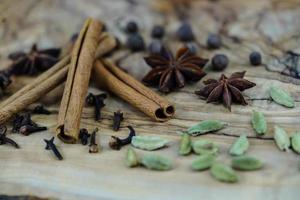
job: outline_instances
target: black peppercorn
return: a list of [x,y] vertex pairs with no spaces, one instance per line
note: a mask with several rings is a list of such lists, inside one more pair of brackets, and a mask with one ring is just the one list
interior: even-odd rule
[[162,42],[158,40],[153,40],[150,44],[148,48],[148,50],[150,53],[151,54],[160,54],[162,50],[163,46]]
[[151,34],[152,37],[155,38],[160,39],[164,36],[165,32],[164,27],[160,26],[161,25],[157,25],[153,27]]
[[251,65],[256,66],[261,65],[262,61],[262,58],[260,53],[255,51],[256,52],[252,52],[249,56],[249,58]]
[[210,49],[219,49],[222,45],[222,41],[220,36],[215,34],[211,34],[211,36],[210,34],[207,40],[207,47]]
[[194,40],[194,35],[191,25],[187,22],[183,22],[181,26],[178,28],[177,32],[177,36],[179,39],[180,40],[186,42]]
[[224,70],[227,66],[229,62],[229,60],[227,56],[223,54],[218,54],[214,56],[212,60],[212,69],[216,71],[220,71]]
[[132,21],[131,21],[127,23],[126,27],[126,31],[129,33],[134,33],[138,32],[138,26],[136,22]]
[[190,42],[186,44],[185,47],[189,49],[190,53],[195,54],[197,53],[198,49],[197,44],[193,42]]
[[143,38],[140,34],[136,33],[137,34],[133,34],[129,36],[127,42],[127,46],[132,52],[143,51],[145,48],[145,44]]

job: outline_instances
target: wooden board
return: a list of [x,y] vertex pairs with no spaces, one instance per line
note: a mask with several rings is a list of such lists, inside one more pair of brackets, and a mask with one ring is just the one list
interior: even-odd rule
[[[194,91],[202,85],[202,81],[165,96],[176,105],[176,117],[165,123],[156,123],[115,96],[110,95],[106,102],[101,123],[93,121],[93,108],[85,108],[82,118],[82,126],[91,130],[96,127],[100,128],[101,153],[92,155],[88,153],[88,147],[79,144],[68,145],[56,140],[57,145],[65,158],[64,162],[56,161],[50,152],[46,151],[43,139],[52,137],[56,122],[61,88],[56,91],[56,98],[48,99],[47,104],[55,113],[49,116],[36,115],[32,118],[37,122],[50,128],[50,130],[27,137],[15,134],[8,135],[20,144],[21,150],[16,150],[8,146],[0,146],[0,194],[31,194],[59,199],[217,199],[225,198],[236,199],[262,199],[266,200],[283,199],[295,199],[299,196],[300,174],[297,166],[300,159],[295,153],[280,152],[271,140],[250,139],[250,148],[247,154],[256,156],[265,162],[265,169],[255,172],[239,172],[241,179],[238,184],[228,184],[220,183],[211,178],[209,172],[193,172],[190,168],[191,161],[197,156],[179,157],[177,153],[179,139],[178,132],[204,119],[217,119],[230,123],[227,128],[217,133],[204,136],[218,143],[221,147],[220,160],[229,163],[230,157],[227,152],[235,138],[226,135],[255,135],[250,125],[250,114],[254,108],[265,113],[268,124],[267,136],[272,137],[274,124],[282,126],[291,134],[300,129],[300,80],[279,73],[285,67],[275,62],[289,49],[299,53],[300,5],[298,0],[253,0],[249,1],[229,0],[209,1],[193,1],[193,6],[189,11],[188,20],[192,23],[197,39],[200,55],[209,58],[218,53],[225,53],[230,59],[230,66],[222,73],[229,74],[235,71],[247,70],[246,78],[256,83],[256,87],[245,92],[249,106],[233,105],[231,113],[221,105],[207,104],[195,95]],[[88,1],[72,0],[55,1],[47,0],[41,1],[29,0],[25,1],[9,0],[1,0],[0,5],[0,18],[2,22],[0,28],[0,63],[2,67],[9,63],[6,57],[9,52],[29,47],[36,41],[40,47],[50,47],[64,44],[74,32],[78,31],[86,16],[93,16],[106,22],[110,30],[124,42],[126,35],[120,28],[131,18],[138,22],[147,43],[151,40],[149,36],[151,28],[156,23],[164,24],[167,28],[168,37],[165,42],[175,49],[182,45],[174,36],[174,32],[180,23],[178,16],[167,0],[163,1],[157,0],[153,1],[95,0]],[[167,156],[174,160],[175,165],[173,171],[163,172],[149,171],[143,168],[127,169],[124,163],[126,148],[119,151],[110,150],[108,146],[110,135],[125,137],[128,132],[125,126],[131,124],[139,135],[154,134],[170,139],[169,147],[153,153]],[[115,58],[125,57],[120,61],[121,66],[140,80],[149,69],[143,61],[144,53],[128,54],[128,50],[121,50],[114,55]],[[277,85],[289,91],[296,100],[296,108],[288,109],[269,101],[268,88],[272,85]],[[223,35],[224,47],[216,51],[209,51],[204,48],[207,34],[222,31]],[[113,112],[119,109],[125,111],[125,120],[119,132],[113,132],[111,128]],[[265,67],[251,67],[248,63],[248,54],[254,50],[262,51]],[[9,91],[14,92],[31,78],[17,78]],[[204,78],[218,78],[221,73],[212,72],[207,68],[208,75]],[[235,42],[233,37],[241,39],[240,43]],[[149,153],[138,150],[139,155]],[[94,87],[90,91],[98,91]]]

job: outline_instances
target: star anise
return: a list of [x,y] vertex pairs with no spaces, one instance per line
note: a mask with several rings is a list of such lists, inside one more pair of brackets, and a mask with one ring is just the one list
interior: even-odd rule
[[58,60],[59,55],[61,50],[58,48],[52,48],[40,50],[38,49],[36,44],[34,44],[31,49],[29,53],[26,53],[22,51],[15,52],[11,54],[8,56],[13,62],[10,68],[10,73],[14,75],[33,75],[46,70],[53,66]]
[[166,93],[170,92],[175,89],[184,87],[186,82],[198,81],[207,74],[202,70],[202,69],[209,60],[201,58],[190,52],[189,48],[180,48],[177,53],[175,58],[172,53],[164,48],[162,48],[161,53],[157,55],[152,55],[145,58],[146,63],[153,68],[143,79],[143,82],[148,85],[154,86],[158,86],[160,91]]
[[204,81],[205,86],[198,91],[195,92],[196,94],[201,96],[207,99],[207,103],[216,102],[223,102],[224,106],[231,110],[231,106],[232,102],[239,103],[237,104],[247,105],[247,103],[242,94],[242,91],[254,87],[256,84],[245,79],[244,78],[246,71],[242,71],[244,72],[237,72],[233,73],[228,79],[223,73],[221,76],[219,80],[211,79]]

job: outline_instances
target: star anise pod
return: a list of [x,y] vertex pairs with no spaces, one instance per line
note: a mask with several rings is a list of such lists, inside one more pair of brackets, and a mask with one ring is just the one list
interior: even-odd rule
[[8,56],[13,62],[10,68],[10,73],[14,75],[33,75],[46,70],[53,66],[58,60],[59,55],[61,50],[58,48],[52,48],[40,50],[38,49],[36,44],[34,44],[31,49],[29,53],[26,53],[22,51],[15,52],[11,54]]
[[198,91],[195,92],[196,94],[201,96],[207,99],[207,103],[216,102],[223,102],[224,106],[231,110],[231,106],[232,102],[239,103],[237,104],[247,105],[247,103],[242,94],[242,91],[254,87],[256,84],[245,79],[244,78],[246,71],[242,71],[244,72],[237,72],[233,73],[228,79],[223,73],[221,76],[219,80],[211,79],[204,81],[205,86]]
[[166,93],[170,92],[175,89],[184,87],[186,82],[198,81],[207,74],[202,70],[202,69],[209,60],[201,58],[190,52],[189,48],[180,48],[177,52],[175,58],[172,53],[164,48],[162,48],[161,53],[144,58],[146,62],[153,69],[143,78],[143,82],[148,85],[154,86],[158,86],[160,91]]

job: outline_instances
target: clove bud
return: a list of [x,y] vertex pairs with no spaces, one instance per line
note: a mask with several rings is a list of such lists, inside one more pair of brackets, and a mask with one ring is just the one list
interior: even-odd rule
[[43,114],[48,115],[52,113],[48,110],[42,105],[37,105],[32,111],[32,113],[37,114]]
[[115,150],[120,150],[122,146],[124,146],[131,143],[132,137],[136,135],[135,132],[135,131],[132,126],[127,126],[127,127],[130,131],[128,137],[127,137],[123,139],[117,138],[119,137],[113,136],[111,137],[111,141],[109,143],[110,148],[114,149]]
[[116,112],[114,112],[113,125],[113,129],[114,131],[118,131],[120,127],[121,122],[124,120],[123,113],[119,110]]
[[6,144],[10,144],[16,148],[18,148],[16,149],[20,148],[18,144],[13,140],[9,138],[6,136],[7,128],[8,127],[4,126],[0,128],[0,145]]
[[53,137],[49,140],[44,139],[45,143],[46,141],[46,145],[45,149],[48,150],[52,150],[52,151],[56,157],[60,160],[63,160],[63,158],[59,151],[58,150],[55,144],[54,143],[54,137]]
[[82,144],[85,145],[87,145],[88,141],[88,139],[90,136],[90,134],[89,134],[87,129],[83,128],[81,130],[80,128],[79,139],[80,139]]
[[20,133],[26,136],[31,135],[29,134],[37,132],[47,130],[47,127],[41,127],[28,125],[24,125],[20,127],[19,133]]
[[98,144],[96,142],[96,133],[98,132],[98,128],[95,128],[95,129],[91,135],[90,145],[88,146],[90,146],[89,151],[89,153],[97,153],[99,151]]
[[105,106],[104,101],[107,97],[107,94],[104,93],[96,95],[92,93],[88,93],[90,94],[86,97],[86,102],[87,104],[95,107],[95,120],[98,121],[100,120],[101,116],[101,109]]

